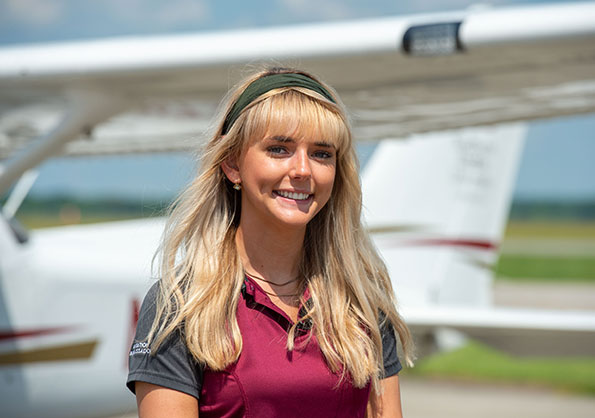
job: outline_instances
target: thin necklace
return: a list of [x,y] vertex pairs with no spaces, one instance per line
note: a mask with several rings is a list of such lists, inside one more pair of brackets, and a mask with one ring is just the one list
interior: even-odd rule
[[282,283],[277,283],[270,281],[258,276],[255,276],[246,272],[244,272],[248,277],[262,281],[275,286],[281,287],[296,281],[300,278],[298,277],[297,277],[286,282]]
[[278,298],[287,297],[295,297],[299,296],[299,293],[291,294],[278,294],[271,292],[269,292],[261,288],[262,291],[267,294],[271,296],[274,296]]
[[[277,284],[260,277],[251,275],[246,272],[244,272],[246,276],[251,277],[249,278],[261,280],[267,283],[278,286],[284,286],[288,284],[298,280],[298,278],[295,278],[291,280],[281,284]],[[263,291],[263,292],[271,296],[274,296],[278,298],[287,297],[296,297],[300,295],[300,293],[288,294],[279,294],[271,292],[269,292],[261,288],[259,289]]]

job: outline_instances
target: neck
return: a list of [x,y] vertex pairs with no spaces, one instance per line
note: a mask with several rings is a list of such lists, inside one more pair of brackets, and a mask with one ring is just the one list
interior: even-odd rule
[[305,232],[305,228],[298,229],[274,228],[264,228],[258,223],[241,221],[236,234],[236,245],[245,270],[249,274],[259,276],[273,283],[280,284],[297,277],[299,272],[299,262],[301,257]]

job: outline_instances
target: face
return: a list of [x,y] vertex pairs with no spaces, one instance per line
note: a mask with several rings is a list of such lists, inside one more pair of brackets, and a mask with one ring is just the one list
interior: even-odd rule
[[[287,136],[269,132],[264,138],[252,140],[238,159],[235,171],[241,180],[242,188],[242,221],[272,223],[285,227],[305,228],[307,224],[324,206],[329,200],[333,187],[336,169],[336,149],[332,144],[320,138]],[[228,175],[231,181],[235,180]]]

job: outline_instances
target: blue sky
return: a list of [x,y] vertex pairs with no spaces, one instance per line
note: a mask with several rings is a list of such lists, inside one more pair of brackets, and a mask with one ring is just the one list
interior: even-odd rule
[[[290,0],[268,1],[258,0],[242,1],[172,0],[166,1],[144,0],[0,0],[0,45],[120,36],[215,30],[268,25],[281,25],[305,22],[337,20],[376,16],[443,11],[470,7],[478,2],[463,0],[425,0],[413,1],[381,0]],[[531,123],[528,138],[519,173],[515,196],[524,198],[595,199],[595,165],[591,160],[595,153],[595,114]],[[146,155],[144,156],[73,159],[55,159],[44,164],[33,192],[37,194],[61,193],[90,196],[109,195],[152,197],[173,195],[189,177],[192,170],[191,160],[181,155]],[[549,3],[545,1],[494,0],[488,3],[496,6],[532,3]]]
[[[464,0],[323,0],[279,0],[275,1],[255,0],[244,1],[212,0],[0,0],[0,43],[17,43],[139,34],[150,34],[205,30],[213,30],[266,25],[279,25],[304,22],[324,21],[410,13],[420,13],[462,9],[483,2]],[[547,1],[515,0],[491,0],[488,4],[499,5],[538,3],[547,3]]]

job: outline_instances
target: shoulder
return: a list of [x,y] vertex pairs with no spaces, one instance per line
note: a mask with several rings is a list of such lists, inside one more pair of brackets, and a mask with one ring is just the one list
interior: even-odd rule
[[136,328],[136,334],[135,343],[145,340],[148,335],[156,316],[158,294],[160,290],[160,281],[156,281],[148,290],[144,298],[140,308]]
[[176,330],[167,335],[161,343],[157,346],[147,339],[156,317],[160,283],[156,282],[148,291],[143,301],[139,315],[136,332],[129,355],[129,371],[127,386],[131,391],[135,392],[135,382],[140,381],[183,392],[197,398],[199,394],[202,381],[202,368],[194,359],[187,347],[181,332]]
[[152,321],[154,319],[156,311],[157,306],[157,302],[159,295],[161,285],[161,281],[158,280],[150,287],[145,296],[142,303],[139,313],[139,321],[141,316],[150,316]]
[[402,368],[397,352],[397,340],[394,328],[390,321],[382,311],[380,311],[379,318],[379,326],[382,339],[382,348],[384,372],[384,378],[398,374]]

